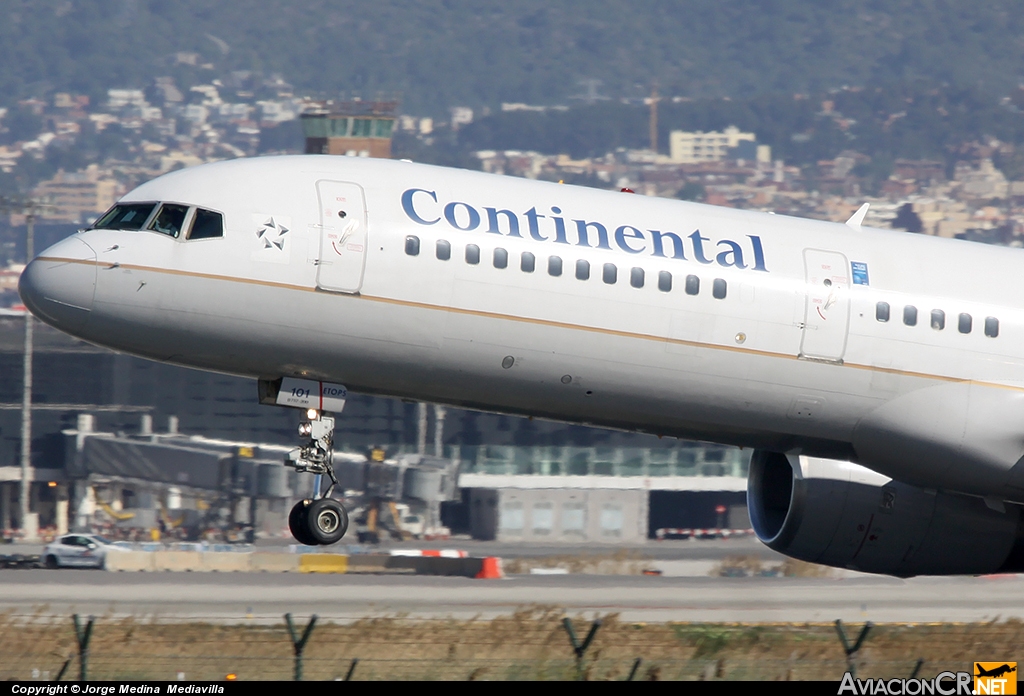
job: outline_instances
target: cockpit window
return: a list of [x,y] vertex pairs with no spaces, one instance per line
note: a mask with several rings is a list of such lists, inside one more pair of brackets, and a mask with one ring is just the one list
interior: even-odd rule
[[188,206],[173,204],[163,204],[155,217],[148,227],[148,229],[176,238],[180,235],[188,210]]
[[121,204],[117,205],[104,215],[95,223],[94,228],[99,229],[140,230],[148,219],[156,205],[155,203],[136,203],[134,204]]
[[223,236],[223,222],[222,215],[219,213],[199,208],[197,207],[191,229],[187,238],[191,240],[197,239],[218,238]]

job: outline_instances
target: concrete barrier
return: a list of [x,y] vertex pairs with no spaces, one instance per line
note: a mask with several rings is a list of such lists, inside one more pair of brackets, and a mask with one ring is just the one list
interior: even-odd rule
[[241,552],[208,552],[201,553],[201,570],[207,571],[228,572],[248,572],[250,569],[250,557],[254,554]]
[[299,572],[306,573],[347,573],[349,556],[337,554],[328,554],[312,553],[310,554],[302,554],[299,558]]
[[255,552],[257,553],[245,554],[249,560],[249,570],[256,572],[297,572],[299,568],[300,555],[291,553],[265,552]]
[[384,572],[399,572],[403,571],[415,574],[428,575],[475,577],[482,569],[482,559],[476,558],[443,557],[431,556],[413,556],[401,555],[387,557]]
[[356,554],[348,557],[348,573],[365,573],[369,574],[376,573],[407,573],[412,574],[416,571],[411,558],[405,557],[397,557],[386,554]]
[[202,561],[200,552],[194,551],[152,551],[153,559],[153,570],[158,571],[197,571],[202,570]]
[[107,571],[153,571],[153,555],[151,552],[141,551],[118,551],[108,551],[105,556],[104,566]]
[[446,576],[477,577],[483,566],[483,559],[428,556],[395,556],[387,554],[359,554],[350,556],[326,553],[239,552],[194,551],[129,551],[107,552],[105,568],[110,571],[243,572],[362,573],[439,575]]

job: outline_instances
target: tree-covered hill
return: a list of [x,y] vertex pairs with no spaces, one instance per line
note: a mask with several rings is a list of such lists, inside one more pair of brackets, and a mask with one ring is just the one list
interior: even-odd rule
[[[354,2],[350,0],[174,0],[0,0],[0,104],[57,91],[83,92],[98,98],[110,86],[146,87],[156,75],[173,75],[186,86],[236,69],[278,73],[302,92],[372,96],[379,91],[401,94],[407,112],[441,112],[451,105],[494,106],[502,102],[560,103],[583,91],[580,80],[601,80],[600,91],[612,97],[643,96],[655,82],[663,93],[698,97],[808,91],[919,78],[981,88],[994,93],[1008,92],[1024,78],[1024,13],[1018,0],[647,0],[638,3],[618,0],[441,0]],[[198,53],[197,66],[177,62],[178,52]]]

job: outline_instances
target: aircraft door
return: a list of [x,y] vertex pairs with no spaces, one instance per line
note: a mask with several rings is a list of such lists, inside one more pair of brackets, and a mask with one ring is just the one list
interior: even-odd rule
[[316,183],[319,205],[319,218],[321,234],[317,276],[317,287],[325,290],[349,293],[357,293],[361,287],[367,243],[367,233],[365,201],[362,188],[355,183],[321,180]]
[[846,348],[850,308],[850,296],[849,265],[845,256],[836,252],[811,249],[805,249],[806,295],[805,312],[800,357],[841,362]]

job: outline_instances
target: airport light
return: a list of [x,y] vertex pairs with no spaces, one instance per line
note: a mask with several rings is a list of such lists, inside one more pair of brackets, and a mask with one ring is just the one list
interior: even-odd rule
[[[30,486],[29,481],[29,469],[31,465],[32,390],[33,330],[33,317],[26,307],[25,316],[25,333],[23,367],[22,422],[21,435],[21,476],[19,494],[19,524],[23,532],[29,513]],[[35,199],[0,197],[0,212],[17,213],[25,216],[27,230],[26,239],[26,266],[34,256],[34,223],[37,216],[45,209],[49,207],[45,202]]]

